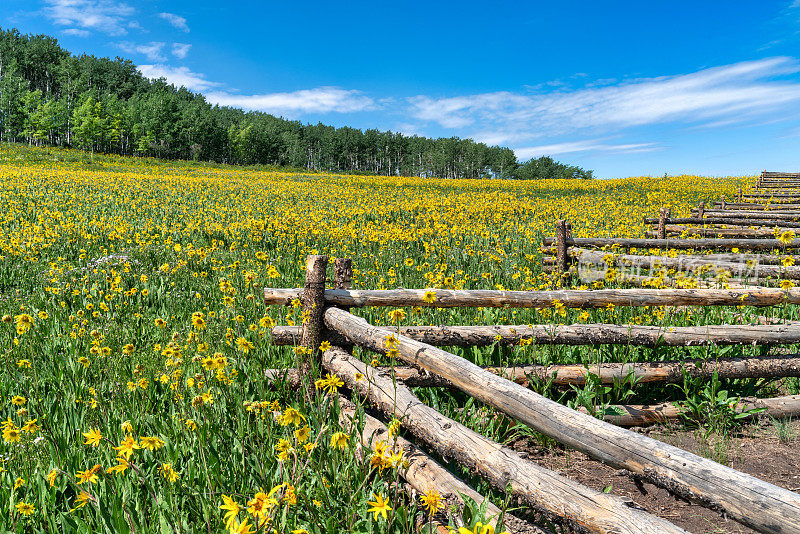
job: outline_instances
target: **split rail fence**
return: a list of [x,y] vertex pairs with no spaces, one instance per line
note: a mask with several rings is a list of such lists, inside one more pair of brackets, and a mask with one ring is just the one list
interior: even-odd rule
[[[525,386],[543,379],[558,387],[585,384],[590,379],[609,385],[629,378],[641,383],[678,382],[686,377],[773,378],[800,376],[800,354],[772,354],[750,357],[581,365],[520,365],[509,367],[481,367],[439,347],[458,347],[529,344],[670,346],[729,345],[778,346],[800,344],[800,321],[777,325],[762,317],[759,324],[660,327],[625,324],[440,326],[376,326],[349,312],[353,307],[433,307],[600,308],[608,306],[770,306],[800,303],[800,292],[791,281],[799,279],[800,240],[794,241],[794,231],[800,232],[800,174],[764,172],[751,192],[738,191],[736,202],[701,203],[688,217],[671,217],[670,208],[662,208],[657,218],[645,218],[645,223],[657,227],[642,238],[574,238],[569,222],[557,221],[555,237],[543,239],[543,271],[590,282],[606,278],[613,268],[615,281],[639,286],[659,284],[654,288],[534,291],[454,290],[351,290],[352,266],[349,259],[335,259],[333,288],[327,288],[327,256],[308,256],[304,288],[264,289],[266,305],[289,305],[299,298],[306,319],[302,326],[275,326],[272,332],[272,344],[302,346],[306,355],[297,369],[268,370],[267,378],[287,380],[310,396],[309,377],[322,369],[337,375],[353,395],[367,400],[389,418],[397,418],[419,445],[397,438],[395,445],[403,448],[411,463],[401,473],[410,486],[421,493],[437,488],[451,503],[462,503],[461,494],[483,501],[482,497],[430,457],[423,447],[445,458],[451,458],[502,491],[507,491],[537,512],[591,532],[679,532],[683,530],[618,498],[586,487],[538,465],[423,404],[410,387],[444,387],[460,391],[572,449],[719,512],[759,532],[800,533],[800,495],[624,428],[678,419],[682,412],[673,404],[611,406],[598,418],[547,399]],[[358,423],[353,403],[341,396],[342,423],[358,433],[364,450],[375,448],[390,435],[382,421],[365,414]],[[800,416],[800,395],[763,399],[741,399],[738,410],[758,408],[775,417]],[[375,368],[353,356],[352,349],[391,355],[403,364]],[[513,532],[544,532],[518,518],[506,515],[504,527]],[[489,513],[500,515],[499,509],[489,503]],[[670,249],[688,253],[663,255]],[[322,340],[331,348],[320,351]]]
[[[304,346],[308,357],[297,369],[270,370],[269,377],[286,379],[307,388],[307,376],[316,367],[338,375],[352,393],[369,401],[389,418],[395,418],[418,440],[417,457],[406,473],[437,469],[436,488],[455,502],[460,498],[451,488],[464,487],[421,450],[422,446],[446,458],[452,458],[502,491],[507,491],[536,511],[592,532],[684,532],[673,524],[632,506],[621,498],[599,492],[539,466],[514,451],[476,433],[424,404],[409,388],[430,386],[454,388],[576,451],[722,513],[760,532],[800,532],[800,495],[622,427],[662,421],[678,415],[674,405],[614,407],[614,412],[600,419],[548,399],[525,387],[528,381],[551,377],[557,385],[583,384],[591,372],[607,383],[634,375],[643,382],[676,381],[686,373],[696,376],[754,377],[797,376],[800,372],[798,355],[721,359],[714,361],[684,361],[541,366],[529,365],[507,368],[483,368],[439,347],[478,346],[494,343],[513,344],[523,339],[538,343],[591,344],[602,343],[683,346],[710,344],[788,344],[800,342],[800,324],[661,328],[632,325],[394,327],[373,325],[348,311],[353,308],[385,306],[534,308],[561,305],[571,308],[598,308],[613,304],[617,306],[769,306],[784,303],[800,303],[800,291],[771,288],[726,289],[635,289],[520,291],[413,290],[350,290],[350,261],[336,259],[334,289],[326,289],[327,256],[309,256],[304,288],[264,290],[266,305],[287,305],[299,298],[307,320],[300,328],[274,327],[273,343]],[[800,396],[746,400],[741,408],[761,407],[778,416],[800,413]],[[404,363],[400,366],[373,368],[352,355],[351,348],[391,355]],[[360,439],[366,449],[388,436],[382,424],[368,417]],[[421,492],[433,488],[410,475],[405,480]],[[566,223],[559,225],[561,249],[568,235]],[[320,354],[321,341],[328,341],[332,347]]]

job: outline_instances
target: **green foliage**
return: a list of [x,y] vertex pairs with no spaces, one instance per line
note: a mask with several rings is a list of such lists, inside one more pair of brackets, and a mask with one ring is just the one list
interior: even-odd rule
[[60,47],[54,38],[41,35],[22,35],[16,30],[0,30],[0,140],[77,147],[90,151],[252,165],[256,164],[358,174],[480,179],[591,177],[591,172],[543,158],[519,166],[513,150],[455,137],[435,139],[392,132],[308,124],[286,120],[265,113],[213,106],[201,95],[168,84],[162,79],[152,81],[144,77],[130,60],[99,58],[88,55],[74,56]]
[[589,179],[593,178],[593,171],[555,161],[550,156],[542,156],[542,157],[531,159],[518,167],[513,174],[515,178],[524,180],[535,179]]
[[740,426],[746,419],[764,411],[764,409],[740,409],[741,398],[730,394],[728,390],[723,388],[717,372],[715,370],[710,380],[698,389],[698,381],[685,376],[682,388],[687,399],[678,403],[682,410],[682,415],[688,423],[703,429],[706,438],[713,434],[726,437],[731,431]]

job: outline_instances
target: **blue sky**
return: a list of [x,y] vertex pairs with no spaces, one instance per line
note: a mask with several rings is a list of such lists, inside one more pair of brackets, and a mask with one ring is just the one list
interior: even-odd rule
[[70,52],[130,58],[146,76],[159,77],[204,93],[211,102],[259,110],[302,121],[393,130],[430,136],[460,136],[513,148],[521,159],[544,154],[594,170],[601,177],[690,173],[712,175],[755,173],[763,169],[800,171],[800,0],[629,2],[500,2],[298,2],[246,1],[232,2],[123,0],[3,0],[0,25],[25,32],[53,34]]

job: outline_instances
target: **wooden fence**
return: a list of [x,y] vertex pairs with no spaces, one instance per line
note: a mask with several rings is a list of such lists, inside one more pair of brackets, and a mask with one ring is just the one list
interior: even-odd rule
[[[369,400],[389,417],[397,417],[403,426],[427,447],[466,466],[502,490],[509,488],[512,494],[537,510],[593,532],[682,532],[666,521],[626,505],[622,500],[585,487],[542,468],[426,406],[408,389],[411,384],[452,387],[573,449],[723,513],[760,532],[800,532],[800,495],[613,424],[643,424],[675,417],[673,405],[617,407],[599,419],[544,398],[524,386],[528,381],[552,377],[562,384],[582,383],[590,373],[599,375],[604,383],[637,375],[644,381],[674,381],[684,373],[706,376],[716,371],[722,376],[797,376],[798,362],[795,356],[633,364],[623,363],[592,366],[522,366],[518,368],[483,368],[436,346],[484,345],[492,343],[514,344],[519,342],[580,344],[611,343],[681,346],[716,343],[790,344],[800,342],[800,325],[721,325],[713,327],[677,327],[668,329],[627,325],[397,327],[371,325],[346,309],[369,306],[492,307],[547,307],[596,308],[608,306],[725,305],[767,306],[784,303],[800,303],[800,290],[749,288],[745,290],[694,289],[642,290],[473,291],[415,290],[351,291],[344,260],[336,260],[335,289],[324,289],[327,257],[310,256],[307,265],[304,289],[265,289],[265,303],[282,306],[300,298],[307,320],[301,328],[276,327],[273,332],[276,344],[301,344],[308,355],[297,371],[275,370],[269,372],[308,386],[308,374],[321,367],[340,377],[351,391]],[[373,369],[348,353],[349,347],[390,355],[406,365]],[[793,413],[800,405],[800,398],[747,399],[743,407],[760,407],[776,413]],[[567,243],[581,244],[570,237],[567,224],[557,226],[557,261],[569,259]],[[322,339],[332,343],[331,349],[319,354]]]

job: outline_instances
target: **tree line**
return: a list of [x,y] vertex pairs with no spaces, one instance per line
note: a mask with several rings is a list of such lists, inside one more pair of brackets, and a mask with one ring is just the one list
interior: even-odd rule
[[454,137],[436,139],[387,131],[305,124],[264,113],[209,104],[202,94],[168,84],[165,79],[151,80],[142,75],[131,60],[100,58],[85,54],[77,56],[60,47],[56,39],[45,35],[22,35],[17,29],[0,30],[0,141],[75,147],[88,151],[245,164],[264,164],[333,172],[474,179],[487,177],[525,179],[542,178],[592,178],[592,172],[543,157],[521,164],[511,149]]

